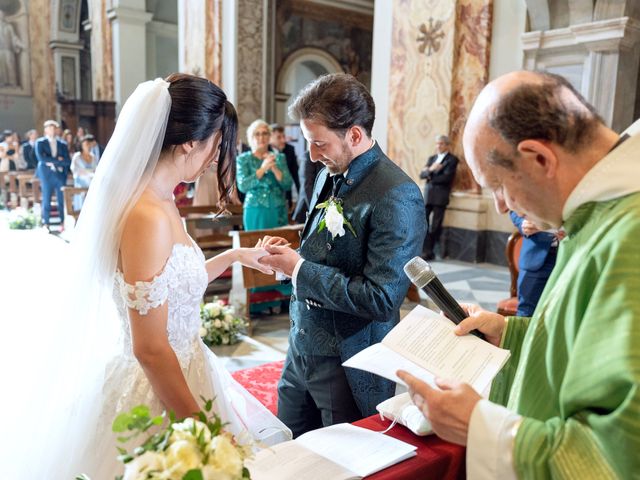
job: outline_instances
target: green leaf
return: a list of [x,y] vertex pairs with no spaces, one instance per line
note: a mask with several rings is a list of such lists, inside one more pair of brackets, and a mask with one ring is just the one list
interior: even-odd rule
[[350,222],[347,221],[345,217],[344,222],[344,223],[351,233],[357,238],[357,235],[354,229],[350,223]]
[[112,431],[118,433],[123,432],[129,429],[129,426],[132,422],[132,416],[128,413],[120,413],[114,420],[112,424]]
[[318,228],[318,233],[322,232],[326,227],[326,220],[323,218],[320,222]]
[[182,478],[182,480],[204,480],[204,478],[200,469],[192,469],[187,472]]
[[329,203],[329,201],[325,201],[315,206],[317,207],[314,208],[319,209],[323,209],[328,207]]
[[131,414],[138,417],[149,417],[150,413],[149,407],[145,405],[139,405],[134,407],[133,407],[131,411]]
[[89,476],[83,473],[84,474],[79,475],[75,477],[75,480],[91,480]]

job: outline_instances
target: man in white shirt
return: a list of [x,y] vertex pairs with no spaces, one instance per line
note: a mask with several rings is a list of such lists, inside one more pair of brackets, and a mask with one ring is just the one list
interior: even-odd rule
[[425,180],[424,194],[427,226],[428,230],[425,242],[423,256],[428,260],[435,259],[434,248],[440,238],[445,211],[448,204],[459,158],[449,152],[450,144],[449,138],[445,135],[439,135],[436,139],[436,145],[437,153],[429,157],[425,167],[420,174],[420,178]]

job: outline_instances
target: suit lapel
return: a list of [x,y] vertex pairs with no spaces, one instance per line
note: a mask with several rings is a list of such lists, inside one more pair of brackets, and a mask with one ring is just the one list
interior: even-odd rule
[[326,168],[323,168],[318,175],[315,186],[310,203],[308,211],[309,215],[306,222],[300,239],[304,240],[308,234],[308,230],[313,222],[314,219],[317,212],[316,212],[315,208],[318,202],[319,197],[324,189],[326,182],[331,181]]

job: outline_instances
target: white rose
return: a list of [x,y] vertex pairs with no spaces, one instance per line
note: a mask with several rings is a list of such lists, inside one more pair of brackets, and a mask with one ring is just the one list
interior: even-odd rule
[[205,337],[207,334],[207,329],[201,326],[199,329],[199,336],[201,337]]
[[221,310],[219,305],[215,303],[210,303],[205,305],[205,308],[210,317],[214,317],[218,316],[220,314]]
[[333,238],[342,236],[345,234],[344,225],[344,219],[342,215],[338,211],[335,204],[330,204],[326,210],[325,220],[326,226]]
[[222,322],[218,319],[216,319],[213,323],[214,327],[219,329],[220,328],[222,327]]
[[193,443],[185,440],[180,440],[171,444],[166,451],[166,467],[172,475],[171,478],[182,478],[190,469],[198,468],[201,464],[202,458],[201,453]]
[[[172,424],[173,431],[170,439],[170,443],[181,441],[187,441],[195,445],[197,441],[197,438],[204,430],[203,437],[206,443],[211,442],[211,433],[208,427],[202,422],[193,418],[187,418],[181,422]],[[195,436],[192,432],[195,424]]]
[[211,451],[209,458],[208,464],[217,470],[231,475],[231,478],[241,478],[243,467],[243,459],[237,447],[234,446],[226,435],[219,435],[213,439],[210,445]]
[[232,315],[228,314],[226,314],[224,318],[226,322],[230,323],[232,322],[234,317]]
[[162,454],[155,452],[147,451],[142,455],[133,459],[132,461],[126,464],[124,473],[123,480],[142,480],[147,478],[147,472],[154,470],[161,471],[165,469],[165,460]]
[[237,477],[233,477],[233,476],[225,472],[221,472],[211,465],[207,465],[201,469],[202,474],[204,480],[236,480]]
[[224,345],[228,345],[230,343],[230,339],[229,335],[222,335],[222,342]]

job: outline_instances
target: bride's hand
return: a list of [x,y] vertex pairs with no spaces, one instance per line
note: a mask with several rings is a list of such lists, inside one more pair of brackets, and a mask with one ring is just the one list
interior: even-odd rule
[[265,274],[270,275],[274,273],[273,269],[266,265],[259,263],[259,259],[269,254],[264,248],[258,247],[254,248],[240,248],[236,249],[237,253],[237,261],[241,263],[244,266],[258,270]]
[[281,237],[271,236],[267,235],[258,241],[255,248],[263,248],[267,246],[288,246],[291,244],[287,240]]

